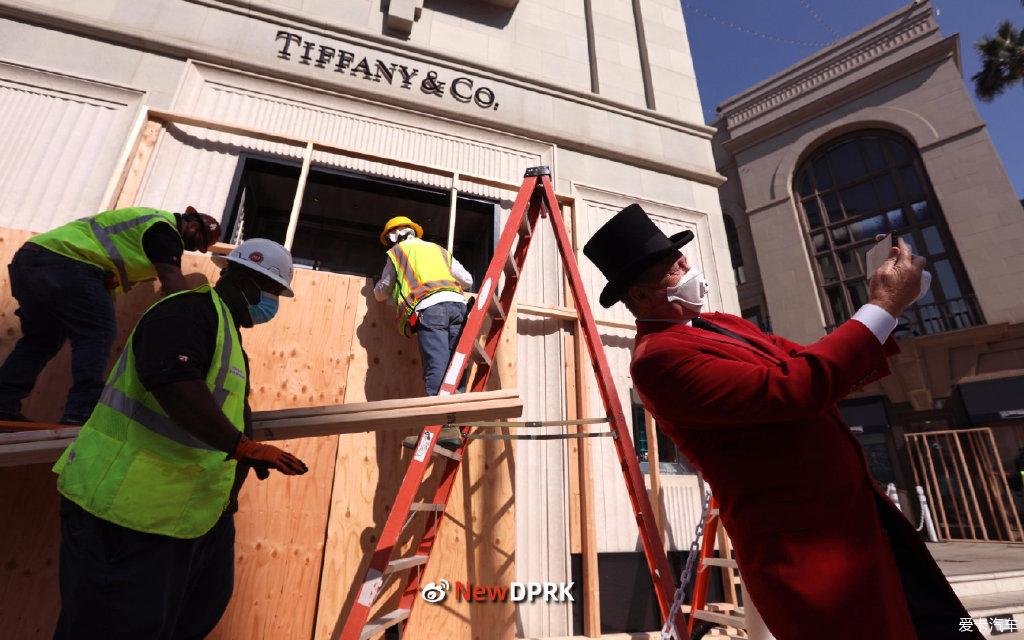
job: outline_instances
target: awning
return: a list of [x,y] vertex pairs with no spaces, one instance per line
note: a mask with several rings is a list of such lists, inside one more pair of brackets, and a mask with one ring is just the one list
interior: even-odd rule
[[962,379],[955,387],[954,395],[958,398],[968,419],[972,425],[1011,420],[1024,420],[1024,375],[1018,370],[1012,375],[999,377],[988,375],[977,376]]

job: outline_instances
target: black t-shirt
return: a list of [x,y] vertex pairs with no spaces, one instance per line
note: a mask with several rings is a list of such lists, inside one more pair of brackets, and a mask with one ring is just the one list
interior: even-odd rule
[[[176,227],[160,221],[147,229],[142,238],[142,247],[145,254],[152,264],[166,264],[180,268],[183,251],[183,243],[182,238]],[[175,219],[180,222],[180,215],[175,213]]]
[[[195,292],[181,294],[162,302],[143,316],[135,330],[132,345],[134,351],[136,371],[143,386],[148,390],[167,384],[191,380],[205,380],[214,356],[218,325],[217,312],[208,294]],[[237,495],[249,469],[248,465],[238,464],[228,507],[230,513],[237,511]],[[244,421],[246,435],[251,437],[251,412],[248,402],[250,388],[247,381],[245,396]],[[243,350],[247,375],[249,369],[248,360]]]

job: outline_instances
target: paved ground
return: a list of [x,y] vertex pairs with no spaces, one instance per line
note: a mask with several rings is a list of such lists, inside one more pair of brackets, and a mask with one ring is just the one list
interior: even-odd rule
[[956,542],[947,542],[943,543],[930,543],[927,546],[946,576],[951,576],[1024,570],[1024,544]]

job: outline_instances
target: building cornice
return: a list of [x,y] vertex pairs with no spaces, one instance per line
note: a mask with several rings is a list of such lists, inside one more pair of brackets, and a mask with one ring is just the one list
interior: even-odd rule
[[[149,37],[129,28],[95,21],[74,13],[32,7],[7,0],[0,0],[0,16],[155,53],[183,59],[193,59],[307,85],[338,93],[379,100],[379,96],[272,67],[236,56],[226,51],[208,48],[186,40],[169,36]],[[553,131],[545,131],[507,123],[503,130],[564,148],[717,187],[726,179],[713,169],[691,164],[653,158],[639,150],[599,145],[577,137],[570,138]],[[644,110],[631,108],[561,88],[546,88],[534,81],[525,82],[505,73],[467,65],[458,60],[453,67],[491,78],[497,78],[526,90],[538,91],[580,104],[658,126],[679,131],[709,141],[714,128],[678,121]],[[296,26],[336,38],[337,25],[311,26],[307,17],[292,23],[285,17],[260,16],[258,11],[228,5],[220,0],[186,0],[192,2],[285,26]],[[394,98],[392,104],[408,107],[416,111],[448,118],[452,113],[442,108],[426,108],[421,104]],[[459,115],[463,123],[496,129],[493,120]],[[427,61],[431,59],[445,61],[445,57],[420,49],[412,58]],[[410,54],[395,47],[372,43],[375,48]],[[247,6],[254,3],[230,0],[234,4]]]
[[891,56],[898,51],[937,34],[938,29],[928,0],[909,6],[884,18],[812,56],[755,85],[749,89],[723,102],[718,108],[721,117],[715,123],[732,130],[754,119],[769,119],[772,112],[777,111],[810,94],[821,91],[836,80],[878,63],[880,59]]
[[922,67],[948,59],[955,59],[959,50],[957,34],[918,48],[904,56],[887,58],[884,62],[878,61],[869,69],[857,69],[854,77],[836,77],[847,81],[845,85],[822,87],[820,91],[793,96],[786,104],[777,105],[771,113],[759,114],[757,120],[739,126],[734,130],[729,130],[730,138],[723,142],[723,147],[733,154],[737,153],[791,128],[903,78],[918,72]]

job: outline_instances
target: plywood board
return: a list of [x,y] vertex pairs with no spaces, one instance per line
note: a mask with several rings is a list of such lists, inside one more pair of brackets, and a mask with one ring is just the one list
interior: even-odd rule
[[[251,477],[240,498],[241,509],[236,518],[236,586],[234,598],[215,636],[226,638],[251,637],[309,637],[312,629],[330,494],[334,479],[336,437],[281,443],[311,465],[311,473],[299,479],[274,476],[262,483]],[[243,342],[251,361],[253,389],[251,399],[255,409],[345,402],[357,299],[362,295],[363,279],[299,270],[295,277],[296,299],[282,299],[280,315],[273,323],[243,332]],[[6,635],[19,638],[51,638],[58,608],[56,566],[59,538],[55,477],[47,464],[0,469],[0,503],[6,518],[0,532],[4,558],[3,603],[0,616]],[[23,410],[32,419],[53,422],[60,417],[71,378],[67,347],[48,365]],[[0,229],[0,357],[6,356],[21,333],[11,295],[5,266],[30,233]],[[157,298],[153,284],[143,284],[117,300],[118,337],[109,363],[113,363],[138,317]],[[215,278],[218,270],[205,255],[186,254],[182,266],[191,285]]]
[[[331,492],[334,482],[337,436],[312,439],[286,440],[276,444],[308,463],[311,472],[297,478],[273,474],[262,483],[251,474],[239,498],[240,513],[236,520],[236,589],[227,611],[211,638],[310,638],[314,622]],[[300,404],[334,404],[344,402],[356,310],[362,279],[301,271],[296,274],[295,299],[283,301],[279,318],[245,333],[245,345],[249,354],[253,384],[252,403],[254,410],[282,409]]]
[[[471,582],[475,584],[506,586],[515,580],[515,470],[513,441],[475,441],[467,448],[464,464],[455,483],[430,561],[426,567],[422,584],[441,580]],[[466,639],[510,640],[515,637],[515,606],[511,603],[492,603],[472,604],[458,601],[450,595],[441,604],[430,604],[420,599],[414,607],[404,640],[434,640],[439,637]],[[506,325],[510,329],[503,333],[496,356],[496,366],[488,382],[488,388],[517,385],[517,353],[516,318],[514,309]]]
[[0,628],[4,637],[21,639],[52,638],[59,606],[58,572],[59,538],[58,495],[55,488],[56,476],[50,472],[49,463],[15,468],[0,469],[0,511],[3,515],[3,524],[0,528],[0,605]]
[[428,398],[419,398],[403,407],[394,407],[392,401],[365,402],[352,409],[335,407],[331,412],[324,412],[312,407],[311,412],[321,415],[279,417],[276,412],[268,412],[254,417],[254,437],[259,440],[275,440],[285,438],[303,438],[354,433],[405,430],[450,422],[456,423],[516,418],[522,414],[522,403],[514,389],[506,392],[490,392]]
[[[342,611],[347,611],[355,597],[353,583],[357,574],[362,572],[376,544],[378,531],[382,528],[412,452],[400,445],[405,436],[417,434],[419,429],[405,431],[340,435],[335,475],[341,482],[336,482],[332,494],[316,625],[314,638],[329,639]],[[394,326],[394,313],[390,305],[377,303],[372,297],[370,280],[366,280],[356,314],[358,321],[351,349],[352,359],[348,371],[348,402],[360,402],[421,396],[424,390],[417,342],[399,336]],[[386,594],[382,601],[389,601]]]

